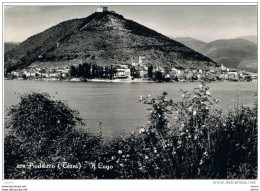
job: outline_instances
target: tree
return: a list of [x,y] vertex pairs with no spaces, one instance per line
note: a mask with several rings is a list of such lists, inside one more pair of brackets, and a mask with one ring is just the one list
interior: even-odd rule
[[162,73],[159,71],[158,70],[155,74],[155,80],[159,81],[157,82],[162,82],[163,76],[162,78]]
[[84,69],[82,64],[79,64],[78,67],[78,77],[83,77]]
[[91,64],[85,63],[83,65],[84,70],[83,75],[84,78],[91,78]]
[[82,74],[84,78],[90,78],[90,65],[87,63],[83,63],[83,74]]
[[97,65],[94,64],[92,67],[92,77],[95,78],[97,74]]
[[107,78],[108,78],[109,73],[109,69],[107,65],[105,68],[104,77]]
[[27,78],[25,74],[23,74],[22,77],[24,79],[26,79]]
[[75,66],[71,65],[69,73],[70,78],[71,77],[77,77],[77,70]]
[[135,76],[135,66],[131,66],[130,72],[131,74],[131,76]]
[[102,66],[100,66],[100,78],[103,78],[104,74],[104,70]]
[[110,79],[113,79],[114,78],[115,70],[111,64],[110,70],[110,74],[108,75],[110,75]]
[[153,75],[153,66],[152,65],[148,67],[148,77],[152,79]]

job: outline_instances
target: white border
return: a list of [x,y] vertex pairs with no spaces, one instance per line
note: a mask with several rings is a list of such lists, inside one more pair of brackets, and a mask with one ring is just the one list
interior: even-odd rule
[[[35,191],[58,190],[66,191],[77,190],[110,190],[114,191],[121,190],[119,191],[132,190],[130,191],[137,190],[194,190],[207,191],[211,190],[215,191],[234,190],[241,190],[250,191],[250,185],[230,184],[222,184],[214,185],[213,182],[215,180],[3,180],[3,169],[2,167],[1,180],[1,185],[26,185],[28,190],[29,191]],[[76,3],[66,2],[57,2],[53,3],[49,0],[42,2],[39,1],[26,3],[21,3],[23,2],[19,0],[15,1],[2,2],[1,5],[2,15],[1,13],[2,28],[3,26],[3,5],[72,5],[138,5],[206,5],[258,5],[258,1],[246,3],[243,1],[234,1],[232,0],[227,3],[225,1],[213,2],[211,3],[203,0],[198,3],[194,1],[188,1],[176,2],[166,1],[163,3],[152,1],[144,1],[141,3],[137,3],[137,1],[128,1],[128,3],[120,2],[113,2],[108,0],[102,1],[102,3],[95,1],[90,1],[86,2],[80,0]],[[1,124],[3,124],[3,93],[4,89],[3,84],[3,67],[0,67],[0,71],[2,75],[0,82],[2,85],[1,93],[2,103],[2,109],[0,113],[2,117],[1,120]],[[3,27],[0,33],[2,37],[1,39],[2,45],[1,47],[3,48]],[[1,144],[1,153],[3,153],[3,141],[2,139]],[[3,64],[3,54],[1,54],[1,59]],[[3,158],[1,157],[0,161],[3,165]],[[260,185],[257,179],[257,184],[255,185]],[[220,181],[227,181],[225,180],[217,180]],[[258,165],[259,163],[259,156],[258,158]],[[240,180],[243,181],[248,181],[246,180]]]

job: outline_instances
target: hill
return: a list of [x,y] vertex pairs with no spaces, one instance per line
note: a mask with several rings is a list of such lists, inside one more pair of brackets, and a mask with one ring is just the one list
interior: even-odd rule
[[243,70],[245,70],[253,72],[257,72],[257,46],[255,43],[242,39],[229,39],[225,40],[218,40],[207,44],[201,51],[204,55],[209,57],[220,64],[222,64],[227,67],[231,68],[235,68]]
[[245,70],[252,72],[257,72],[257,44],[248,40],[242,39],[247,37],[253,41],[254,36],[248,36],[244,37],[239,37],[235,39],[230,39],[218,40],[208,43],[203,42],[193,38],[188,37],[184,37],[176,38],[174,39],[210,58],[216,62],[230,68],[234,68],[238,69]]
[[205,68],[218,66],[219,65],[210,59],[178,42],[133,21],[125,19],[122,15],[117,14],[113,12],[104,12],[100,13],[96,12],[85,18],[69,20],[61,23],[46,30],[29,38],[13,49],[5,54],[5,66],[8,71],[28,66],[34,62],[59,62],[71,60],[77,60],[100,65],[108,65],[121,63],[128,64],[138,61],[138,56],[145,56],[145,62],[155,65],[183,67],[185,68],[194,67],[198,67]]
[[257,44],[258,43],[257,40],[257,36],[253,35],[250,35],[246,36],[241,36],[236,38],[238,39],[242,39],[247,40],[253,42]]
[[173,39],[175,40],[196,51],[199,52],[207,45],[207,43],[194,38],[188,37],[178,37]]
[[4,53],[8,52],[9,51],[15,47],[19,45],[19,43],[13,42],[5,42],[4,45]]

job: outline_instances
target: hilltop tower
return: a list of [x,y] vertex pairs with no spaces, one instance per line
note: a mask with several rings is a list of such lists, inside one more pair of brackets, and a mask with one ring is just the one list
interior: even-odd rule
[[108,7],[104,6],[100,6],[98,7],[96,12],[108,12]]

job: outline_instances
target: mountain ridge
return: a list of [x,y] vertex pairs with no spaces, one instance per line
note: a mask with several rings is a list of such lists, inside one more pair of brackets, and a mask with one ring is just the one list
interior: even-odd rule
[[202,46],[197,46],[193,43],[192,43],[194,40],[191,42],[187,40],[188,38],[183,39],[179,38],[181,43],[185,44],[187,46],[192,46],[193,49],[210,58],[216,62],[230,68],[233,68],[242,70],[246,70],[252,72],[257,72],[257,56],[258,58],[257,51],[257,44],[254,43],[245,39],[236,38],[234,39],[221,39],[206,43]]
[[249,35],[245,36],[240,36],[236,38],[239,39],[243,39],[253,42],[257,44],[258,43],[257,40],[258,40],[257,36],[253,35]]

